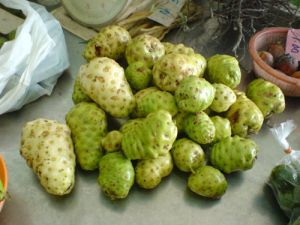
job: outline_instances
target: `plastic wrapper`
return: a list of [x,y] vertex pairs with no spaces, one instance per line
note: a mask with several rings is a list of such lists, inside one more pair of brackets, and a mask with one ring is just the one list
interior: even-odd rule
[[290,219],[289,225],[300,225],[300,151],[292,149],[287,140],[287,137],[294,131],[296,127],[295,123],[291,119],[289,121],[282,123],[277,127],[271,128],[271,131],[275,138],[283,148],[287,155],[281,159],[277,165],[272,169],[268,182],[280,207],[284,212]]
[[15,39],[4,43],[0,50],[0,115],[4,113],[20,109],[24,105],[35,100],[44,95],[50,95],[55,85],[58,78],[67,67],[68,69],[69,63],[63,31],[59,23],[44,7],[34,3],[30,3],[25,0],[0,0],[5,7],[22,11],[26,18],[23,24],[17,28]]

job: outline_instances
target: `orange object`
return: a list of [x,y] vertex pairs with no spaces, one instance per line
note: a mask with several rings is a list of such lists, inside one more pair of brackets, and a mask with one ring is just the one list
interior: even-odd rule
[[[3,157],[0,153],[0,178],[3,184],[5,190],[7,190],[8,183],[8,179],[6,165]],[[4,200],[0,202],[0,213],[2,209],[4,204],[5,200]]]
[[252,58],[253,62],[253,67],[254,73],[258,76],[275,84],[280,87],[283,92],[286,96],[300,96],[300,80],[296,78],[287,75],[282,72],[271,67],[264,62],[259,56],[258,52],[267,50],[268,46],[272,43],[279,41],[285,43],[287,35],[288,28],[284,27],[273,27],[269,28],[266,28],[252,36],[249,42],[248,49],[249,53]]
[[297,71],[295,72],[291,75],[292,77],[297,78],[299,79],[300,77],[300,71]]

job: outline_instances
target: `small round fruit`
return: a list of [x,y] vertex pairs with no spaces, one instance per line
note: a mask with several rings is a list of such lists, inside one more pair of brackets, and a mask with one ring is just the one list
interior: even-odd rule
[[282,44],[279,42],[274,42],[276,43],[271,43],[269,46],[268,50],[267,51],[273,55],[274,60],[275,60],[282,55],[285,54],[285,50],[283,44]]
[[136,90],[140,90],[144,89],[149,86],[150,81],[151,83],[152,77],[152,72],[150,68],[142,61],[136,61],[138,62],[134,62],[127,67],[125,71],[125,75],[127,80],[131,87],[132,88]]
[[194,171],[205,164],[205,154],[203,150],[200,145],[186,138],[182,138],[182,139],[177,140],[173,145],[171,152],[174,160],[174,162],[178,169],[184,172],[192,172]]
[[293,73],[297,71],[299,65],[298,62],[292,55],[288,54],[285,54],[281,56],[275,61],[274,67],[279,70],[288,75],[292,75]]
[[267,64],[272,67],[273,67],[274,62],[274,58],[272,54],[266,51],[262,51],[258,53],[260,54],[259,55],[262,60]]
[[225,176],[217,169],[210,166],[204,166],[197,169],[196,172],[191,174],[188,179],[188,186],[192,191],[201,196],[212,198],[216,199],[221,197],[225,194],[228,185]]

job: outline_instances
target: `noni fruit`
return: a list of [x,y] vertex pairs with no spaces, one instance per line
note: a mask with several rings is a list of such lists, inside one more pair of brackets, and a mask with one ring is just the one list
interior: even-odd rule
[[233,90],[229,87],[223,84],[219,83],[215,83],[211,85],[215,88],[215,97],[211,105],[210,104],[210,109],[214,111],[219,113],[227,111],[232,104],[236,101],[236,96]]
[[111,152],[113,153],[108,153],[102,157],[99,163],[99,173],[98,182],[102,190],[111,200],[122,199],[128,196],[130,190],[134,183],[134,176],[135,178],[134,168],[130,160],[125,157],[121,152]]
[[200,145],[186,138],[182,138],[177,140],[176,140],[172,147],[171,152],[173,157],[174,163],[178,169],[184,172],[193,172],[198,168],[205,165],[205,154],[203,150]]
[[88,102],[92,101],[90,97],[83,92],[80,86],[80,82],[79,77],[78,75],[75,80],[73,89],[72,98],[74,104],[77,104],[81,102]]
[[207,66],[207,71],[206,76],[207,80],[211,82],[212,83],[222,83],[230,87],[230,88],[234,88],[238,86],[241,80],[241,72],[238,61],[235,57],[228,55],[221,55],[217,54],[208,59]]
[[129,43],[126,49],[125,55],[127,61],[129,65],[137,61],[143,61],[149,68],[152,67],[155,62],[162,57],[165,53],[164,45],[155,37],[147,34],[142,34],[132,39]]
[[93,170],[98,168],[99,161],[103,153],[101,143],[101,139],[106,135],[107,129],[107,121],[106,116],[103,110],[98,107],[95,103],[81,102],[70,109],[66,116],[66,124],[70,127],[74,144],[76,156],[78,161],[81,168],[85,170]]
[[194,54],[194,52],[193,48],[188,47],[181,43],[179,44],[175,44],[168,42],[162,42],[163,46],[164,44],[165,50],[165,54],[178,53],[188,55]]
[[182,111],[184,111],[194,113],[204,110],[210,106],[214,98],[215,94],[215,90],[213,86],[207,81],[205,79],[194,76],[188,76],[182,80],[175,92],[175,97],[178,108]]
[[263,114],[265,118],[267,118],[276,113],[280,113],[284,111],[285,107],[285,99],[284,95],[282,91],[279,87],[272,83],[263,79],[259,78],[254,80],[247,85],[246,93],[247,97],[253,101],[256,104]]
[[208,144],[212,142],[214,140],[215,136],[215,128],[214,124],[206,113],[204,111],[194,114],[189,114],[184,120],[184,131],[190,139],[191,139],[199,144]]
[[144,89],[149,86],[150,83],[152,79],[152,72],[150,68],[142,61],[136,61],[138,62],[134,62],[127,67],[125,71],[126,78],[132,89],[136,90],[140,90]]
[[102,140],[102,146],[106,152],[112,152],[117,151],[121,149],[122,135],[123,134],[119,131],[115,130],[108,132],[107,134]]
[[164,56],[159,60],[155,64],[153,68],[153,80],[156,86],[162,90],[167,91],[173,92],[176,90],[180,83],[185,77],[194,75],[195,76],[199,76],[199,70],[198,66],[192,58],[187,55],[175,53],[171,53],[173,54],[168,54]]
[[244,137],[245,137],[250,134],[257,133],[261,129],[263,122],[264,118],[262,113],[255,103],[248,98],[247,98],[245,94],[241,92],[237,94],[237,99],[235,103],[230,107],[226,114],[226,116],[230,121],[232,130],[232,134],[238,135]]
[[162,178],[168,176],[171,172],[173,168],[173,163],[172,158],[170,152],[166,154],[158,157],[159,158],[151,159],[143,159],[138,161],[135,168],[135,173],[136,183],[141,187],[145,189],[152,189],[156,187],[160,184]]
[[225,176],[217,169],[213,167],[209,166],[202,166],[204,167],[199,167],[196,171],[189,176],[188,181],[188,187],[195,193],[201,196],[203,196],[209,198],[217,199],[221,197],[225,194],[228,185]]
[[119,26],[115,25],[109,25],[111,26],[107,26],[100,30],[100,32],[88,42],[85,48],[83,53],[83,57],[88,61],[89,61],[97,57],[106,57],[111,58],[116,60],[120,58],[124,55],[126,47],[128,43],[131,39],[129,32],[125,29]]
[[236,135],[234,136],[225,138],[214,144],[211,150],[210,155],[210,160],[212,165],[217,168],[226,173],[231,173],[235,171],[247,170],[252,168],[254,163],[257,156],[258,147],[254,141],[250,139],[244,138]]
[[71,192],[74,186],[75,180],[75,156],[71,136],[71,132],[68,126],[65,125],[53,120],[42,119],[38,119],[27,123],[26,123],[22,130],[21,141],[21,147],[20,152],[22,156],[26,161],[28,165],[38,177],[41,184],[48,193],[55,195],[65,195]]
[[232,136],[231,135],[231,128],[230,121],[226,118],[225,118],[218,116],[212,116],[210,118],[214,124],[215,128],[215,136],[214,141],[218,141],[224,138]]
[[189,113],[184,111],[179,111],[173,118],[173,120],[177,128],[178,132],[179,133],[185,132],[184,131],[184,120],[187,115],[189,115]]
[[83,69],[80,69],[80,84],[83,91],[95,102],[105,111],[114,117],[127,117],[131,112],[135,106],[135,102],[133,94],[129,85],[125,77],[124,71],[122,67],[116,62],[112,59],[103,57],[101,58],[96,58],[92,60],[87,64],[83,65]]
[[139,159],[156,158],[161,155],[165,155],[171,148],[177,136],[177,128],[173,121],[170,113],[164,110],[159,110],[151,113],[145,118],[139,122],[135,123],[131,125],[130,129],[123,130],[122,149],[127,158],[132,159]]
[[178,111],[175,99],[173,95],[168,92],[164,91],[160,91],[160,90],[154,87],[149,87],[151,88],[144,89],[140,91],[135,94],[136,106],[133,111],[132,116],[135,117],[146,117],[149,113],[154,112],[161,109],[164,110],[168,111],[173,117]]

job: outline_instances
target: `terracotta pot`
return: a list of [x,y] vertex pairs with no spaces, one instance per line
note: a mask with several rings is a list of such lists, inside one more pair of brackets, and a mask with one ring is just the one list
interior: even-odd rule
[[253,61],[253,67],[254,73],[258,76],[275,84],[280,87],[283,92],[286,96],[300,96],[300,79],[289,76],[285,74],[280,71],[273,68],[267,64],[259,57],[258,52],[260,51],[267,50],[268,46],[272,43],[279,41],[285,43],[287,34],[289,28],[283,27],[272,27],[270,28],[266,28],[261,31],[257,32],[254,36],[252,36],[249,42],[248,49],[250,55]]
[[[3,184],[5,190],[7,190],[8,180],[7,171],[4,159],[2,155],[0,153],[0,178]],[[2,209],[5,202],[5,200],[4,200],[0,202],[0,213]]]

